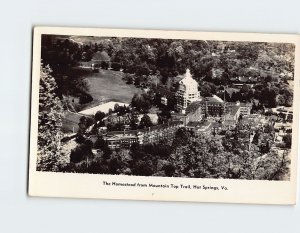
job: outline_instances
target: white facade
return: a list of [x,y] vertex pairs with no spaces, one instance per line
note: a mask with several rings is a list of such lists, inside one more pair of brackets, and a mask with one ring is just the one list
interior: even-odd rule
[[198,90],[198,83],[192,77],[189,69],[187,69],[186,72],[185,76],[179,83],[179,88],[176,94],[176,98],[177,102],[176,107],[178,111],[180,111],[184,112],[188,105],[193,102],[195,101],[199,101],[200,99],[200,93]]

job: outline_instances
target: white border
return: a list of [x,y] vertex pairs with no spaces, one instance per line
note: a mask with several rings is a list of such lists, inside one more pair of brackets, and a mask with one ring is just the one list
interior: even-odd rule
[[[204,32],[177,31],[138,30],[116,29],[74,28],[53,27],[34,27],[32,78],[31,121],[30,136],[29,193],[30,196],[64,197],[87,198],[122,199],[141,200],[186,201],[245,203],[270,204],[295,204],[296,200],[296,180],[297,154],[299,123],[299,104],[297,96],[299,92],[299,78],[300,72],[299,68],[300,58],[300,38],[298,35],[276,34],[236,33]],[[36,171],[38,107],[40,65],[41,49],[41,34],[73,35],[88,36],[123,37],[152,38],[181,39],[232,41],[271,42],[293,43],[296,45],[295,58],[295,69],[293,111],[294,115],[293,124],[292,154],[291,173],[290,181],[255,181],[245,180],[213,179],[180,178],[160,177],[146,177],[115,175],[100,175],[84,174],[41,172]],[[226,191],[222,190],[217,191],[209,190],[205,191],[192,189],[191,190],[177,189],[123,187],[103,186],[103,181],[114,182],[134,183],[173,184],[178,185],[183,184],[215,186],[227,186],[229,190]]]

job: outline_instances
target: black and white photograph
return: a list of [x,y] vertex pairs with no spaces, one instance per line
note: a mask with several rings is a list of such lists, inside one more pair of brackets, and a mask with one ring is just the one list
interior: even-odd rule
[[300,1],[222,0],[203,1],[193,0],[124,0],[48,1],[32,0],[24,1],[12,0],[2,2],[0,43],[1,85],[0,226],[0,233],[115,233],[184,233],[195,232],[226,233],[300,233],[299,157],[300,151]]
[[157,176],[226,179],[272,180],[289,180],[290,153],[292,138],[294,67],[295,45],[288,43],[272,43],[167,39],[75,36],[65,35],[41,35],[41,63],[39,97],[38,153],[37,170],[44,171],[127,175],[140,176]]
[[[34,63],[38,84],[34,90],[38,106],[34,112],[36,136],[35,141],[36,153],[34,170],[40,174],[93,175],[117,177],[144,177],[179,179],[191,179],[197,182],[204,180],[237,180],[277,182],[290,181],[293,165],[292,154],[294,132],[298,128],[293,123],[294,116],[295,43],[285,40],[263,41],[251,40],[223,39],[222,35],[213,34],[213,39],[202,37],[160,37],[150,33],[145,37],[138,31],[130,35],[99,33],[97,35],[81,34],[79,28],[75,35],[61,29],[58,34],[48,32],[39,34],[39,46],[34,54],[39,54]],[[172,188],[171,184],[145,184],[114,181],[113,186]],[[218,190],[222,188],[215,186],[182,185],[190,189],[207,189]],[[104,186],[110,182],[103,181]],[[229,189],[222,186],[223,191]]]

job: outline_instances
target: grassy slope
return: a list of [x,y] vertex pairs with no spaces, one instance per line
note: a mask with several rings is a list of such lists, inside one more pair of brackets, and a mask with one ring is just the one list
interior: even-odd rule
[[87,109],[95,106],[100,104],[104,102],[113,101],[128,103],[130,103],[132,98],[135,93],[141,93],[141,90],[136,88],[134,85],[127,85],[122,79],[122,74],[124,73],[110,70],[100,70],[99,73],[94,73],[85,77],[88,82],[90,90],[89,92],[92,96],[94,100],[90,103],[86,105],[83,109]]
[[[127,85],[122,79],[123,73],[110,70],[100,70],[100,73],[92,73],[86,76],[85,78],[88,82],[90,90],[89,92],[92,96],[94,100],[91,102],[83,106],[82,110],[91,108],[100,104],[104,102],[113,101],[123,102],[126,103],[130,103],[132,98],[135,93],[141,93],[141,90],[136,88],[134,85]],[[81,116],[77,114],[69,112],[66,112],[62,122],[63,126],[63,131],[67,133],[72,132],[74,126],[74,131],[77,132],[78,128],[78,123]]]

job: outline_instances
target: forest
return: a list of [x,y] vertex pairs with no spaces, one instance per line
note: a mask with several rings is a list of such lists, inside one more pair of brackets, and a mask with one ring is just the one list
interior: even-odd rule
[[287,81],[293,80],[294,64],[294,45],[285,43],[239,42],[157,39],[129,38],[74,37],[49,35],[43,35],[42,40],[42,62],[46,65],[50,65],[58,86],[57,95],[61,98],[63,94],[80,97],[81,104],[92,101],[87,85],[81,77],[88,70],[80,69],[80,63],[91,61],[98,62],[101,68],[106,69],[110,66],[112,70],[121,70],[124,74],[124,78],[128,84],[134,83],[138,87],[162,87],[172,92],[176,91],[176,77],[183,74],[188,67],[191,71],[192,75],[199,83],[201,95],[208,96],[215,94],[220,94],[224,87],[232,87],[233,79],[237,77],[246,77],[259,78],[259,81],[240,82],[246,84],[254,84],[252,89],[245,84],[241,90],[226,94],[228,101],[249,101],[255,99],[268,107],[279,105],[292,106],[292,92]]
[[71,163],[63,167],[61,171],[68,172],[90,173],[101,174],[118,174],[142,176],[162,176],[177,177],[239,179],[258,180],[281,180],[288,174],[290,161],[288,155],[288,150],[285,150],[282,155],[270,148],[272,142],[271,135],[275,132],[271,125],[256,136],[267,140],[263,143],[259,143],[257,138],[249,149],[248,132],[247,126],[240,124],[235,131],[226,133],[225,137],[222,138],[211,135],[203,135],[197,136],[193,135],[184,128],[177,131],[175,138],[172,144],[168,144],[162,141],[157,144],[144,144],[146,145],[133,144],[129,150],[118,149],[113,151],[107,145],[103,139],[99,138],[95,143],[95,147],[99,152],[95,156],[92,152],[93,143],[90,141],[86,141],[79,147],[71,153]]

